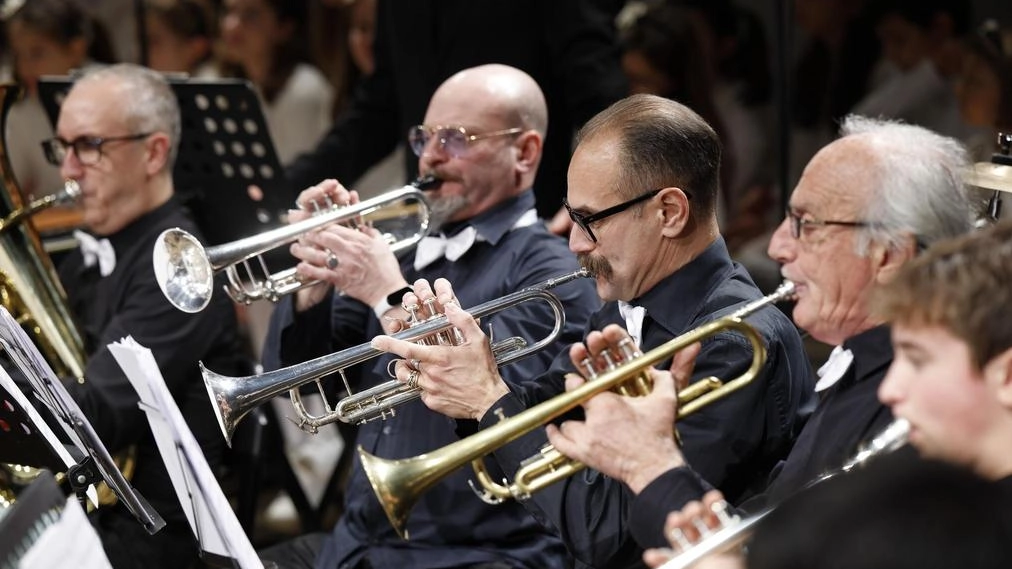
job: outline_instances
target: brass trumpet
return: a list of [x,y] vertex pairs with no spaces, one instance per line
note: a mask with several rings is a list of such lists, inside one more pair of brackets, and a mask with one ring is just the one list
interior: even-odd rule
[[[688,569],[712,555],[729,552],[745,544],[751,537],[757,524],[770,513],[774,511],[776,507],[770,507],[743,519],[736,516],[731,519],[731,525],[724,526],[699,540],[688,549],[684,550],[662,565],[660,569]],[[893,451],[906,444],[910,425],[905,419],[896,419],[869,441],[861,446],[855,455],[837,469],[823,474],[806,484],[807,488],[838,475],[847,473],[876,457]]]
[[[220,375],[200,365],[202,376],[225,439],[229,442],[238,423],[249,411],[279,394],[289,391],[297,415],[299,428],[314,433],[320,426],[335,422],[358,423],[394,415],[395,406],[420,397],[422,390],[393,379],[363,392],[350,394],[332,408],[318,380],[335,372],[344,377],[344,370],[386,353],[366,343],[295,365],[254,376],[234,377]],[[548,335],[529,346],[523,338],[515,337],[496,342],[491,346],[498,366],[504,365],[536,353],[555,340],[565,324],[565,314],[561,301],[549,290],[576,279],[587,277],[588,273],[582,269],[482,304],[469,310],[472,317],[479,318],[492,315],[525,302],[538,301],[547,303],[555,317],[554,327]],[[392,337],[414,342],[424,341],[454,332],[445,315],[434,315]],[[301,402],[299,387],[315,381],[325,403],[325,413],[315,416],[310,414]],[[345,388],[352,392],[345,378]]]
[[[786,281],[774,293],[746,305],[729,315],[691,330],[588,381],[574,390],[561,394],[466,438],[429,453],[412,458],[392,460],[379,458],[358,447],[359,457],[372,486],[394,529],[406,539],[405,527],[410,510],[422,494],[444,477],[470,461],[479,481],[489,495],[499,499],[511,497],[522,499],[552,483],[581,470],[585,465],[566,457],[547,444],[538,455],[527,460],[518,472],[520,478],[511,485],[491,484],[482,462],[484,456],[573,409],[598,394],[623,387],[633,393],[645,387],[643,375],[652,367],[698,341],[726,330],[734,330],[744,335],[752,344],[753,358],[750,366],[742,375],[725,383],[714,376],[697,382],[678,393],[678,419],[682,419],[709,404],[747,385],[757,376],[765,362],[766,352],[762,337],[742,319],[764,306],[793,296],[794,284]],[[628,389],[628,383],[640,384],[640,388]]]
[[[261,254],[295,241],[305,234],[333,223],[365,223],[406,214],[415,215],[417,223],[410,227],[407,235],[384,234],[395,253],[413,246],[429,232],[429,208],[422,191],[439,184],[440,180],[430,176],[417,180],[409,185],[351,206],[328,205],[324,210],[307,219],[228,243],[206,248],[191,234],[179,228],[167,229],[157,239],[153,254],[153,262],[156,279],[164,295],[177,309],[191,313],[205,309],[212,295],[214,273],[224,270],[229,280],[225,290],[235,302],[246,304],[263,299],[276,302],[282,297],[312,284],[301,281],[294,267],[271,274]],[[240,263],[245,270],[247,285],[237,269]],[[255,256],[259,267],[255,270],[249,263]]]

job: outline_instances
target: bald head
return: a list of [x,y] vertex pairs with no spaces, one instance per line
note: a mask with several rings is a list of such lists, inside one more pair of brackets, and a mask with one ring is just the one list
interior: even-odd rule
[[458,72],[445,81],[433,95],[433,100],[449,97],[459,99],[462,95],[480,105],[487,114],[499,116],[506,124],[519,125],[526,129],[535,130],[544,136],[547,129],[547,105],[541,89],[533,78],[521,70],[501,64],[487,64]]

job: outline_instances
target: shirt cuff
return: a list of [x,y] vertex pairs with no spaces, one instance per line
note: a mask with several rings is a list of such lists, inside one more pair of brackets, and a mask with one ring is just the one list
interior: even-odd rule
[[682,509],[688,502],[701,499],[704,494],[714,488],[697,473],[686,465],[669,470],[651,482],[633,499],[629,522],[630,530],[635,540],[644,548],[661,547],[670,547],[664,533],[664,528],[667,517],[670,512]]

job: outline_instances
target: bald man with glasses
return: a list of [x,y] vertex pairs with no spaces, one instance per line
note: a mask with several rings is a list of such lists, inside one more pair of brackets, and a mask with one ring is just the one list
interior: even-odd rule
[[[365,344],[377,335],[397,331],[410,316],[401,304],[405,291],[418,279],[450,278],[459,283],[459,300],[467,306],[476,306],[580,268],[562,239],[549,233],[536,215],[533,189],[548,118],[544,97],[537,83],[525,72],[503,65],[484,65],[455,73],[434,92],[422,124],[408,130],[408,143],[418,157],[419,172],[437,177],[439,185],[427,191],[433,232],[413,251],[397,259],[382,235],[366,227],[356,229],[335,225],[306,235],[292,247],[300,275],[329,285],[309,288],[278,304],[265,347],[265,367],[272,368],[295,364],[344,348]],[[398,569],[404,567],[494,569],[565,567],[572,564],[561,540],[516,503],[491,506],[473,496],[463,470],[441,482],[420,502],[407,526],[409,541],[396,534],[373,493],[362,465],[355,461],[347,484],[344,514],[330,535],[312,534],[260,553],[285,568],[315,567],[369,569]],[[396,407],[389,417],[360,425],[355,443],[382,458],[397,459],[424,453],[456,439],[455,422],[414,401]],[[506,380],[517,383],[545,372],[554,354],[576,339],[599,302],[589,281],[581,280],[555,289],[565,308],[566,322],[559,337],[544,350],[502,368]],[[498,339],[520,336],[530,345],[547,336],[556,321],[545,303],[528,303],[484,320]],[[390,381],[390,357],[376,358],[347,371],[347,380],[356,392]],[[357,197],[332,179],[304,191],[298,201],[306,205],[327,195],[338,203],[354,202]],[[292,222],[307,214],[295,211]]]
[[[566,207],[573,221],[568,247],[593,276],[604,307],[592,316],[581,341],[593,345],[605,326],[616,323],[627,329],[644,352],[763,296],[743,267],[732,261],[718,230],[715,213],[721,151],[719,139],[711,127],[691,109],[668,99],[639,94],[620,101],[590,120],[579,133],[569,172]],[[761,490],[773,465],[786,455],[801,425],[802,411],[812,396],[814,380],[796,328],[782,312],[770,305],[750,317],[769,355],[753,383],[677,424],[685,452],[726,493],[741,499]],[[467,341],[456,347],[416,346],[385,337],[375,339],[373,345],[421,363],[414,378],[425,393],[423,400],[430,408],[457,419],[462,435],[497,423],[500,415],[510,416],[565,391],[566,374],[582,370],[583,343],[557,353],[550,372],[519,385],[504,383],[491,362],[482,330],[451,300],[459,285],[451,280],[434,282],[437,299]],[[559,532],[580,567],[622,567],[639,565],[642,550],[628,530],[629,507],[638,489],[590,470],[551,485],[521,503]],[[753,363],[752,345],[738,333],[720,333],[704,342],[693,380],[711,376],[729,380],[742,374]],[[545,431],[540,429],[495,451],[493,460],[509,477],[546,442]],[[415,283],[414,296],[423,301],[434,294],[428,283]],[[406,381],[414,372],[398,363],[397,377]],[[669,440],[675,431],[670,412],[664,430]]]

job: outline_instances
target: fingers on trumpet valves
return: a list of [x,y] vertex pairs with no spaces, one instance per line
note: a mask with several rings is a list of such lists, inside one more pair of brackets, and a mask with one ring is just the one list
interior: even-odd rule
[[692,547],[693,542],[689,540],[684,531],[679,527],[674,527],[668,533],[668,539],[673,548],[677,551],[686,551]]
[[725,527],[740,521],[739,516],[729,512],[729,505],[725,500],[720,499],[710,505],[710,510],[716,518],[720,528]]

